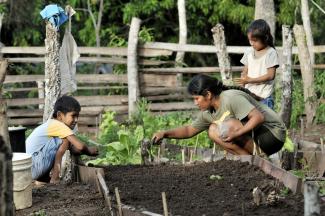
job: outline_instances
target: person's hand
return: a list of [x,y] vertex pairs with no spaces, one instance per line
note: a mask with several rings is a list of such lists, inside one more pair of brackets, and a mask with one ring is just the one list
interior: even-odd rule
[[238,136],[237,132],[232,131],[228,131],[228,134],[224,137],[222,137],[222,140],[225,142],[232,142],[234,139],[238,137]]
[[161,131],[154,133],[154,134],[151,140],[152,144],[159,144],[159,143],[165,136],[165,131]]
[[238,85],[244,85],[248,83],[249,83],[250,78],[248,76],[244,76],[239,78],[234,78],[234,83]]
[[89,152],[89,155],[92,156],[96,156],[100,153],[98,153],[98,149],[95,147],[90,147],[88,148]]

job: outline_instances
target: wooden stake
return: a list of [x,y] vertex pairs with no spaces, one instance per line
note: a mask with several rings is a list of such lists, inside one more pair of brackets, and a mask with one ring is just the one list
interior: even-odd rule
[[319,190],[319,189],[318,185],[313,182],[309,181],[305,181],[304,184],[304,216],[315,216],[320,215]]
[[190,152],[190,164],[192,162],[193,158],[193,154],[194,150],[191,149]]
[[183,149],[181,150],[182,154],[182,164],[185,164],[185,149]]
[[109,194],[109,191],[106,184],[104,179],[101,173],[100,172],[96,172],[97,174],[97,181],[95,181],[99,183],[101,193],[103,194],[106,201],[106,205],[108,206],[110,212],[110,216],[114,216],[114,215],[111,203],[111,198]]
[[168,208],[166,198],[166,193],[164,192],[162,192],[162,198],[163,206],[164,216],[168,216]]
[[302,116],[300,119],[301,123],[300,134],[301,140],[303,140],[304,134],[304,121]]
[[321,148],[321,152],[324,153],[324,147],[323,138],[320,138]]
[[118,206],[119,216],[123,216],[122,211],[122,209],[120,197],[118,189],[118,187],[115,187],[115,192],[117,204]]
[[158,164],[160,164],[160,159],[161,155],[160,157],[161,153],[161,148],[159,146],[158,151],[158,156],[157,154]]

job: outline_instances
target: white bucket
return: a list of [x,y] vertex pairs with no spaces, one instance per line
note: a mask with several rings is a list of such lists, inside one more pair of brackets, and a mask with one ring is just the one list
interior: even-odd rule
[[27,208],[31,206],[32,206],[32,174],[31,170],[32,164],[32,159],[30,155],[25,153],[13,153],[12,163],[13,177],[13,197],[16,210]]

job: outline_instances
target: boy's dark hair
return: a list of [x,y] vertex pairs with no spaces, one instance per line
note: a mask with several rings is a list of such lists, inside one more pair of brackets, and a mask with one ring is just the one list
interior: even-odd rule
[[253,35],[250,35],[254,38],[261,40],[263,44],[267,45],[274,48],[273,37],[269,26],[265,20],[261,19],[256,19],[258,20],[253,21],[248,28],[247,33],[251,33]]
[[60,97],[56,102],[54,106],[53,117],[53,118],[57,118],[57,112],[59,111],[65,114],[69,112],[73,112],[74,111],[78,113],[80,112],[81,108],[81,107],[78,101],[74,98],[73,97],[64,95],[65,96]]

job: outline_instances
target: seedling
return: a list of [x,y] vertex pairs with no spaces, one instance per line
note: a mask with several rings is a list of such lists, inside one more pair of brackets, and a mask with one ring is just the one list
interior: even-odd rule
[[219,175],[212,175],[208,178],[210,178],[210,180],[218,180],[218,181],[223,179],[223,177]]

